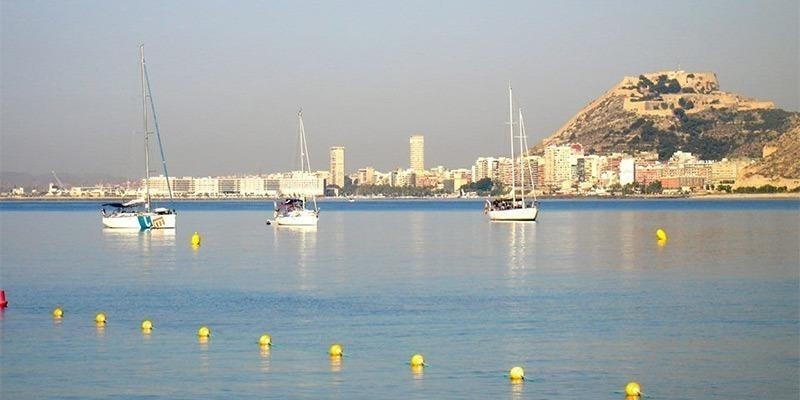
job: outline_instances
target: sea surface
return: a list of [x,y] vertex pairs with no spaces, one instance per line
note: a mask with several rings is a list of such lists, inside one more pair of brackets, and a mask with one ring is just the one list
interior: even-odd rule
[[[324,201],[317,229],[295,229],[265,225],[273,205],[268,202],[177,202],[178,227],[175,231],[124,232],[101,229],[99,204],[83,202],[0,202],[0,284],[10,304],[0,315],[0,399],[283,399],[287,398],[406,399],[623,399],[627,381],[638,381],[647,395],[656,399],[798,399],[800,392],[800,201],[788,200],[544,200],[537,223],[490,223],[483,214],[481,201],[383,200],[347,202]],[[512,384],[506,374],[514,365],[525,368],[525,383]],[[422,353],[428,366],[416,372],[407,364],[414,353]],[[326,352],[332,343],[342,343],[345,357],[331,360]],[[275,346],[262,350],[256,342],[263,333],[270,333]],[[210,341],[199,341],[196,331],[204,324],[212,330]],[[155,328],[147,335],[139,329],[142,319],[152,319]],[[95,327],[94,316],[106,312],[106,327]],[[665,244],[657,242],[655,232],[660,228],[669,235]],[[202,237],[200,248],[189,246],[194,231]],[[65,311],[60,321],[50,315],[57,305]]]

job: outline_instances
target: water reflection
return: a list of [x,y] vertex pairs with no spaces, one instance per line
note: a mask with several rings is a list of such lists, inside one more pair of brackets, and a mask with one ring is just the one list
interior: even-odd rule
[[508,226],[508,264],[512,275],[525,269],[529,266],[535,269],[535,265],[529,258],[529,252],[532,252],[532,245],[528,242],[535,242],[535,232],[536,224],[532,222],[510,222],[504,224]]
[[424,375],[423,366],[411,366],[412,378],[412,386],[414,390],[422,390],[424,387]]
[[330,371],[336,373],[341,372],[342,368],[342,357],[340,356],[330,356]]
[[276,227],[274,237],[274,248],[282,252],[293,253],[296,251],[297,257],[297,266],[296,271],[292,272],[300,279],[300,289],[306,290],[314,288],[309,284],[309,280],[313,278],[310,266],[314,259],[316,253],[317,239],[317,226],[282,226]]
[[621,263],[620,267],[624,269],[636,269],[636,249],[639,247],[637,242],[642,239],[637,236],[637,231],[636,214],[632,212],[622,212],[618,221],[621,253],[619,259]]
[[102,229],[102,236],[105,249],[118,263],[124,263],[126,259],[132,265],[141,270],[143,278],[150,278],[151,267],[167,264],[174,264],[175,256],[176,229],[163,229],[142,231],[130,229]]
[[260,361],[260,371],[267,374],[270,370],[270,346],[258,346],[260,347],[259,351],[261,363]]
[[510,394],[509,398],[513,400],[520,400],[524,398],[524,381],[512,381],[510,385]]
[[201,351],[200,356],[200,369],[204,372],[209,372],[210,368],[209,349],[209,337],[198,337],[198,343]]
[[[425,260],[427,247],[428,243],[426,243],[426,235],[428,228],[428,224],[431,222],[426,222],[425,214],[418,212],[414,212],[407,215],[407,220],[409,232],[409,239],[410,253],[415,260]],[[415,263],[415,266],[423,266],[425,263]]]
[[120,251],[131,250],[143,251],[146,255],[154,248],[168,246],[174,246],[176,234],[175,229],[167,229],[149,230],[143,231],[131,229],[102,229],[104,242]]

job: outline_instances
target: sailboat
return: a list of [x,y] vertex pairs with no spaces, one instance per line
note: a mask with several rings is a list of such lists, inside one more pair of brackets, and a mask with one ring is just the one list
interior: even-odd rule
[[[315,195],[307,193],[300,196],[290,197],[274,202],[274,222],[280,226],[317,226],[319,215]],[[298,113],[298,126],[300,161],[300,177],[311,177],[311,170],[306,137],[302,115],[302,109]]]
[[[174,209],[153,206],[150,194],[150,171],[149,138],[155,132],[158,142],[161,158],[170,199],[172,199],[172,192],[168,174],[152,96],[149,83],[149,77],[147,72],[144,54],[144,46],[140,44],[140,70],[144,135],[145,163],[144,198],[134,199],[126,202],[104,203],[104,207],[112,207],[112,211],[108,212],[105,208],[102,209],[102,223],[105,228],[115,228],[144,230],[153,229],[174,229],[176,225],[176,213]],[[152,119],[153,131],[150,130],[150,119]]]
[[[523,154],[529,160],[527,140],[524,125],[524,120],[520,108],[518,120],[519,130],[518,142],[520,158],[518,167],[514,152],[515,145],[513,100],[512,89],[510,85],[508,89],[509,97],[509,127],[511,143],[511,174],[512,178],[511,191],[507,196],[486,200],[485,211],[491,221],[535,221],[538,215],[539,208],[533,189],[534,180],[532,171],[528,162],[527,168],[523,168]],[[525,194],[525,169],[527,171],[533,197],[526,199]]]

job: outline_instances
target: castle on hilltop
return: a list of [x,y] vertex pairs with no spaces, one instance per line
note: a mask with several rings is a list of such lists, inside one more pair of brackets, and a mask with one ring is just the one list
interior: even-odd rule
[[624,97],[623,109],[642,115],[669,117],[673,115],[676,109],[683,109],[685,113],[690,114],[712,109],[727,109],[733,111],[745,111],[759,109],[774,109],[774,103],[767,101],[759,101],[736,94],[720,91],[716,75],[712,72],[688,72],[680,70],[648,73],[637,76],[627,76],[612,90],[612,94]]

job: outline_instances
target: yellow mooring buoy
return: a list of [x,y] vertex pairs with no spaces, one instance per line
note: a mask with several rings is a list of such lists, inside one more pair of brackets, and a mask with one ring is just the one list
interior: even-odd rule
[[52,314],[53,318],[57,319],[61,319],[63,316],[63,311],[60,307],[56,307],[53,311]]
[[201,338],[207,338],[210,336],[211,332],[209,328],[205,326],[203,326],[198,329],[197,336]]
[[509,379],[512,381],[520,381],[524,380],[524,371],[522,367],[516,366],[509,371]]
[[625,387],[625,392],[626,396],[637,396],[637,397],[641,395],[641,388],[640,384],[634,381],[630,381],[632,382],[627,383]]
[[106,322],[106,315],[103,313],[101,312],[96,314],[95,319],[96,324],[100,325],[104,325]]
[[198,232],[194,232],[194,233],[191,238],[191,245],[195,247],[200,246],[201,242],[201,238]]
[[261,335],[258,342],[261,347],[267,347],[271,346],[271,336],[268,334],[265,334]]
[[410,361],[410,365],[413,367],[422,367],[427,366],[425,365],[423,356],[420,354],[415,354],[411,357]]
[[144,332],[149,332],[152,330],[153,326],[153,325],[152,321],[148,320],[143,320],[141,324],[141,330]]
[[666,232],[662,229],[658,228],[656,232],[656,236],[659,241],[665,241],[667,240],[667,236]]
[[329,349],[329,355],[332,357],[339,357],[343,356],[343,346],[340,344],[332,344]]

